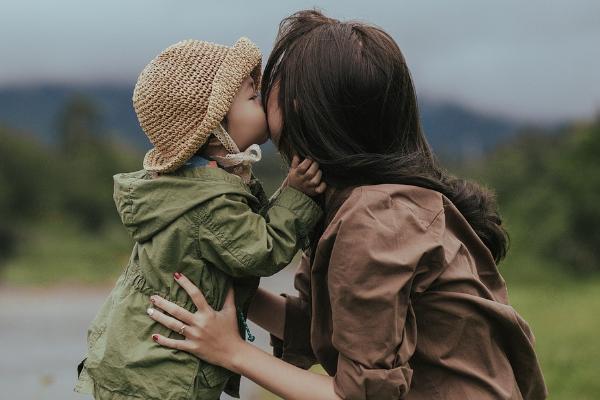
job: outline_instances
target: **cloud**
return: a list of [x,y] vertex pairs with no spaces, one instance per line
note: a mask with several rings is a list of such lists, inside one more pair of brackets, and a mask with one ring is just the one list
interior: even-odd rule
[[[463,102],[477,108],[527,119],[553,120],[592,115],[600,106],[600,86],[597,73],[600,69],[600,52],[596,49],[600,36],[600,25],[595,21],[600,13],[600,3],[594,0],[564,1],[531,0],[527,2],[512,0],[492,3],[473,0],[455,0],[451,2],[413,1],[330,1],[317,3],[332,17],[360,19],[381,26],[396,39],[406,56],[421,95]],[[314,7],[314,2],[265,0],[258,2],[231,1],[205,2],[186,0],[106,0],[102,1],[56,0],[52,1],[15,0],[4,5],[0,20],[0,86],[55,82],[134,82],[141,68],[157,53],[170,44],[185,38],[198,38],[226,44],[233,43],[239,36],[250,36],[267,54],[272,44],[279,21],[295,10]]]

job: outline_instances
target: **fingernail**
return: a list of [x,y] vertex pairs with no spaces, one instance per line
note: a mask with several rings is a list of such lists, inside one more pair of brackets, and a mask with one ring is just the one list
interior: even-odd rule
[[151,295],[150,300],[152,303],[153,304],[155,304],[156,300],[154,296],[152,296]]
[[155,310],[152,308],[148,308],[147,310],[147,314],[150,316],[152,316]]
[[158,335],[155,334],[153,335],[152,336],[153,341],[158,342]]
[[175,271],[174,276],[175,279],[179,279],[181,276],[182,275],[178,272],[176,272]]

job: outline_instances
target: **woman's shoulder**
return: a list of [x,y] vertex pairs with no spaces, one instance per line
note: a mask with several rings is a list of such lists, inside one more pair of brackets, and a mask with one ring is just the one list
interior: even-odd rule
[[379,184],[377,185],[366,185],[353,188],[348,194],[346,198],[337,211],[332,221],[351,218],[357,218],[364,214],[368,215],[372,218],[391,218],[395,220],[406,218],[416,219],[422,228],[429,228],[432,224],[444,211],[444,204],[443,195],[436,191],[412,185],[396,184]]
[[[316,250],[326,257],[336,257],[336,272],[345,271],[349,268],[353,270],[352,274],[370,273],[375,269],[384,273],[386,266],[409,267],[414,270],[424,254],[443,249],[443,243],[445,224],[443,197],[437,192],[410,185],[390,184],[381,184],[356,187],[347,192],[346,197],[322,235]],[[351,262],[339,261],[352,258]],[[331,279],[340,276],[334,274]]]

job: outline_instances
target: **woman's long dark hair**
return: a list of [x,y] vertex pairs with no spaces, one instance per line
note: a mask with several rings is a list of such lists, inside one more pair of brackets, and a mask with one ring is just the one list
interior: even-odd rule
[[279,84],[278,102],[283,116],[283,127],[278,149],[288,161],[294,153],[316,160],[320,164],[324,178],[329,185],[340,189],[358,185],[388,183],[410,184],[438,191],[450,199],[488,248],[498,263],[505,255],[508,245],[508,236],[502,226],[493,195],[475,183],[451,176],[438,165],[423,133],[420,121],[416,95],[409,70],[400,49],[392,38],[380,28],[356,21],[341,22],[325,16],[317,10],[298,11],[281,22],[276,42],[266,65],[263,78],[262,95],[265,106],[274,84]]

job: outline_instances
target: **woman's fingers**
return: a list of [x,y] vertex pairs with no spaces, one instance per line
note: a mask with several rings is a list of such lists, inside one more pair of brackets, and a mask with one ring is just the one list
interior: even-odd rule
[[171,348],[188,352],[192,352],[193,348],[191,342],[187,340],[180,340],[168,338],[158,334],[153,334],[151,339],[163,346]]
[[180,273],[175,273],[174,275],[175,279],[179,284],[188,294],[197,308],[199,310],[203,311],[211,308],[207,302],[203,294],[197,286],[193,283],[184,275]]
[[151,298],[152,303],[157,307],[165,311],[178,320],[189,325],[193,322],[193,314],[181,307],[157,295],[153,295]]
[[[148,308],[147,312],[150,317],[151,318],[159,323],[175,332],[180,333],[182,326],[188,326],[178,320],[163,313],[156,309],[152,308]],[[184,328],[183,334],[185,337],[186,332]]]

